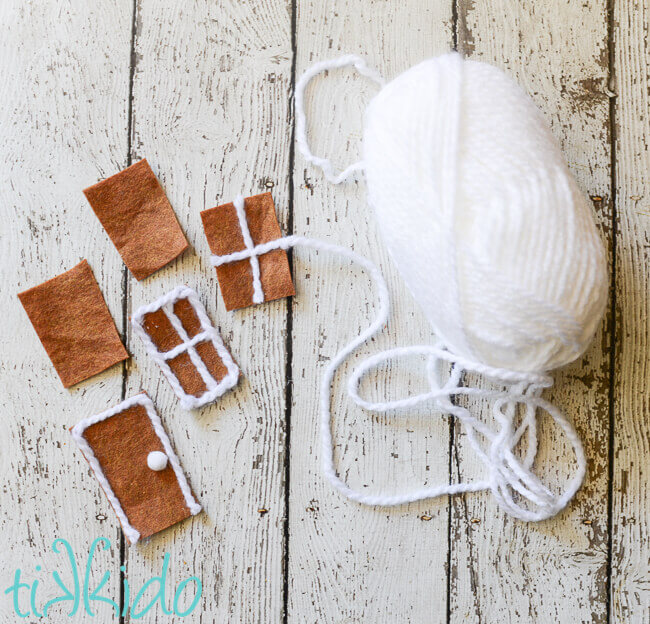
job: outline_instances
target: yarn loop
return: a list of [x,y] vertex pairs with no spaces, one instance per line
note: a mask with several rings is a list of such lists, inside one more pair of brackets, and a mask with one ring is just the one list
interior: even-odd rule
[[317,75],[325,71],[350,66],[354,67],[360,74],[365,76],[380,86],[384,86],[384,79],[373,69],[368,66],[365,60],[355,55],[346,55],[336,59],[316,63],[304,72],[298,81],[295,87],[296,135],[296,141],[301,152],[306,160],[322,170],[327,180],[334,184],[338,184],[349,179],[358,172],[363,171],[364,167],[363,161],[358,161],[350,165],[340,173],[336,173],[334,167],[329,159],[317,156],[312,153],[307,136],[306,123],[306,117],[304,111],[304,96],[307,85]]

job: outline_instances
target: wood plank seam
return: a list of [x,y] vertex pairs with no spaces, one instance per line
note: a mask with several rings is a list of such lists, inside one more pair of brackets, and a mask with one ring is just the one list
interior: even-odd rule
[[[132,141],[134,112],[133,107],[134,94],[133,90],[137,58],[136,51],[138,0],[133,0],[132,5],[131,34],[130,42],[128,100],[127,107],[127,141],[126,168],[134,163]],[[130,284],[128,268],[124,265],[122,283],[122,313],[123,333],[122,338],[124,346],[129,352],[130,334],[130,324],[128,320],[128,312],[130,301]],[[120,613],[119,618],[120,624],[124,624],[125,620],[124,610],[125,604],[125,593],[124,588],[126,576],[126,540],[124,535],[120,532],[119,555],[120,559],[119,576],[120,585],[119,602]],[[122,377],[121,402],[126,399],[129,368],[127,359],[122,366]]]
[[[284,508],[282,582],[282,624],[288,624],[289,614],[289,568],[290,546],[290,510],[291,472],[291,431],[293,396],[293,320],[294,298],[287,302],[285,350],[286,354],[285,375],[285,408],[284,469]],[[286,236],[294,235],[294,208],[295,186],[293,173],[295,166],[295,120],[293,95],[295,90],[297,66],[297,0],[291,0],[290,5],[291,15],[290,19],[291,55],[289,92],[290,136],[288,167],[286,174],[288,181],[288,215]],[[293,250],[289,249],[287,253],[290,271],[295,283],[295,276],[293,256]]]
[[[617,241],[618,227],[617,204],[617,175],[616,104],[616,99],[610,93],[609,100],[610,181],[611,235],[611,278],[610,285],[609,326],[608,330],[610,335],[609,385],[608,400],[609,431],[607,451],[608,470],[607,475],[608,482],[607,495],[607,545],[605,591],[605,622],[609,624],[612,620],[612,569],[613,523],[614,447],[616,342],[617,330],[617,289],[616,285],[617,267]],[[616,56],[614,36],[615,25],[614,8],[614,0],[607,1],[608,88],[611,92],[615,78],[615,66]]]

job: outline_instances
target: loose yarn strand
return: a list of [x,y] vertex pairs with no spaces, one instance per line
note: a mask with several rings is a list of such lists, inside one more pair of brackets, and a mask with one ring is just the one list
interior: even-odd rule
[[366,76],[380,86],[385,84],[384,79],[373,69],[368,66],[363,58],[353,55],[346,55],[335,59],[316,63],[303,73],[295,86],[296,141],[299,149],[306,161],[310,162],[322,170],[327,180],[335,184],[339,184],[346,180],[358,171],[364,170],[363,161],[358,161],[350,165],[340,173],[336,173],[330,159],[313,155],[307,138],[306,119],[304,104],[304,96],[307,85],[317,75],[327,70],[352,66],[362,75]]
[[[428,401],[438,410],[456,417],[465,426],[470,444],[487,468],[488,478],[480,482],[447,484],[421,488],[404,494],[367,494],[351,488],[339,476],[335,467],[331,399],[332,382],[338,368],[354,350],[381,330],[388,321],[390,302],[389,293],[383,276],[376,265],[361,255],[338,245],[299,236],[288,236],[223,256],[211,256],[211,265],[217,266],[258,256],[275,249],[287,249],[298,246],[336,254],[359,266],[370,276],[378,296],[379,303],[375,318],[365,330],[341,349],[332,359],[324,371],[320,391],[320,430],[323,473],[332,486],[346,497],[359,503],[372,506],[395,506],[443,495],[490,490],[501,507],[508,513],[522,520],[537,521],[552,517],[564,508],[580,487],[586,471],[586,461],[582,445],[573,427],[558,409],[540,397],[541,391],[554,383],[548,374],[523,372],[491,367],[454,354],[441,343],[433,346],[421,345],[391,349],[366,358],[351,374],[348,380],[348,396],[363,409],[382,412],[413,407]],[[426,356],[430,391],[411,397],[384,402],[367,401],[359,395],[358,387],[365,374],[391,359],[412,355]],[[536,413],[538,409],[545,410],[560,427],[573,447],[577,465],[574,475],[561,495],[555,495],[542,483],[532,470],[537,448]],[[465,395],[494,400],[492,412],[499,429],[495,432],[471,414],[467,408],[452,403],[451,396]],[[504,386],[506,390],[491,390],[459,386],[463,372],[478,373]],[[528,447],[522,461],[518,459],[513,451],[527,432]],[[451,372],[444,384],[439,370],[442,363],[451,364]],[[520,426],[514,427],[518,403],[526,407]],[[513,491],[533,505],[535,509],[524,507],[516,501]],[[476,434],[482,435],[489,444],[487,452],[483,450]]]

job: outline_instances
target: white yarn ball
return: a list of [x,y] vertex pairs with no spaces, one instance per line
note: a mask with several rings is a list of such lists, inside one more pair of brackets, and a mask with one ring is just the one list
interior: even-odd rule
[[168,459],[167,455],[165,453],[158,451],[153,451],[148,454],[147,459],[147,464],[150,469],[154,471],[162,471],[167,467]]
[[498,68],[451,54],[428,60],[406,71],[382,89],[372,101],[366,113],[363,156],[370,203],[374,206],[385,241],[405,281],[439,336],[453,352],[487,365],[521,371],[548,371],[574,360],[587,348],[603,314],[607,297],[607,269],[604,249],[595,226],[591,206],[573,179],[540,111],[526,94]]

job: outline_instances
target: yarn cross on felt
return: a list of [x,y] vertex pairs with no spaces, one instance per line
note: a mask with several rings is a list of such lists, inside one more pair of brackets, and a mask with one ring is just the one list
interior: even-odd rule
[[[223,255],[243,249],[252,249],[257,245],[279,238],[282,234],[275,213],[275,205],[269,192],[246,198],[240,195],[232,202],[203,211],[201,215],[207,240],[214,255]],[[227,311],[295,295],[286,252],[277,249],[265,254],[252,254],[244,261],[222,265],[216,265],[219,286]]]

